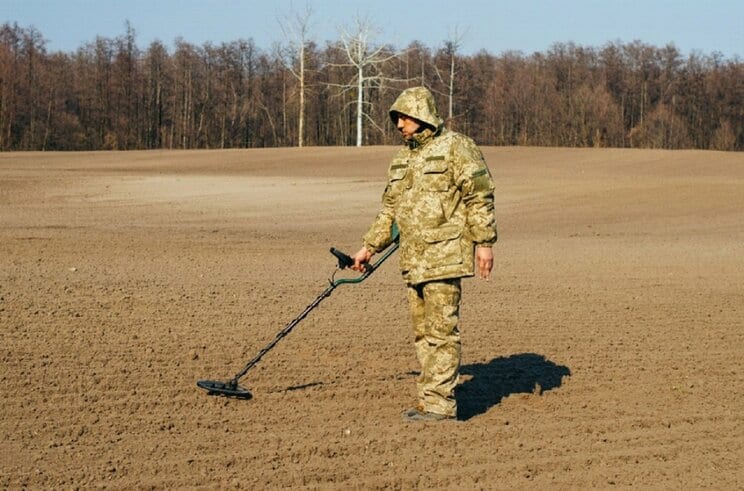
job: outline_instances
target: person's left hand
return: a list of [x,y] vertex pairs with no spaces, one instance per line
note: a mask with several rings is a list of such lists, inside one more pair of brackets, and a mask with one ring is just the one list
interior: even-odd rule
[[492,247],[488,246],[477,246],[475,256],[479,277],[489,281],[493,265],[493,254]]

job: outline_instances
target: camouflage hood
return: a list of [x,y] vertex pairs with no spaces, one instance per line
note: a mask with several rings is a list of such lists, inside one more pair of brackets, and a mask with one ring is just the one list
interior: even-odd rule
[[396,113],[400,113],[418,120],[429,126],[435,132],[441,128],[444,122],[438,113],[433,96],[429,90],[422,86],[405,89],[400,95],[391,107],[389,113],[394,125],[398,123]]

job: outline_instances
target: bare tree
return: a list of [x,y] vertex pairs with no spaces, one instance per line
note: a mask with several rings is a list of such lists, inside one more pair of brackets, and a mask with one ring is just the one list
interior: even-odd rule
[[354,68],[354,76],[348,83],[339,85],[344,91],[356,90],[356,147],[362,146],[363,122],[366,117],[373,125],[377,125],[365,109],[364,92],[367,87],[381,87],[384,82],[401,81],[401,80],[384,76],[383,69],[385,63],[401,55],[384,45],[376,45],[375,38],[377,31],[368,19],[357,17],[352,31],[340,28],[341,43],[348,62],[340,65]]
[[169,74],[168,67],[170,60],[165,46],[159,41],[153,41],[147,49],[144,59],[146,99],[145,97],[146,124],[144,144],[144,148],[159,148],[166,146],[165,141],[164,120],[166,116],[166,104],[164,94],[172,87],[172,83],[168,78]]
[[447,121],[450,125],[454,117],[454,102],[455,80],[457,72],[456,66],[457,54],[462,45],[466,32],[460,32],[459,28],[455,27],[445,41],[442,49],[440,53],[446,56],[448,63],[448,69],[445,77],[435,63],[434,65],[437,76],[440,82],[445,86],[447,91],[448,105]]
[[310,34],[312,11],[310,5],[306,4],[304,11],[299,13],[293,12],[284,16],[279,22],[282,31],[287,42],[287,46],[282,51],[280,55],[286,67],[297,80],[299,84],[298,136],[298,147],[304,147],[304,132],[305,122],[306,72],[307,46],[310,41]]

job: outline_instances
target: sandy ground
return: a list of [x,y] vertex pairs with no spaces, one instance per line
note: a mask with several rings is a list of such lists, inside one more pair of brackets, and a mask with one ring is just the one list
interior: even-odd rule
[[194,384],[199,378],[229,379],[327,286],[335,265],[329,246],[355,251],[377,208],[392,147],[223,151],[0,154],[0,411],[0,487],[171,487],[461,489],[612,487],[743,489],[744,479],[744,155],[734,152],[484,148],[496,182],[500,237],[492,281],[466,280],[462,310],[463,374],[458,391],[459,421],[407,425],[398,415],[414,402],[416,367],[401,278],[394,258],[362,284],[341,286],[242,379],[255,397],[247,402],[209,396]]

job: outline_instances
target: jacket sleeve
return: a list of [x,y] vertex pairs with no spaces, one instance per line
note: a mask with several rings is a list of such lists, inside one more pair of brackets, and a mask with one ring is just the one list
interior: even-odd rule
[[395,199],[392,192],[390,182],[388,182],[382,197],[382,208],[374,220],[371,226],[367,232],[363,237],[363,244],[370,252],[375,253],[382,251],[390,245],[393,240],[391,228],[394,221],[394,209]]
[[466,209],[466,231],[476,245],[491,246],[497,239],[497,229],[494,210],[494,186],[491,175],[482,153],[475,143],[470,138],[464,137],[453,145],[453,160],[455,164],[455,181],[462,194],[462,200]]

